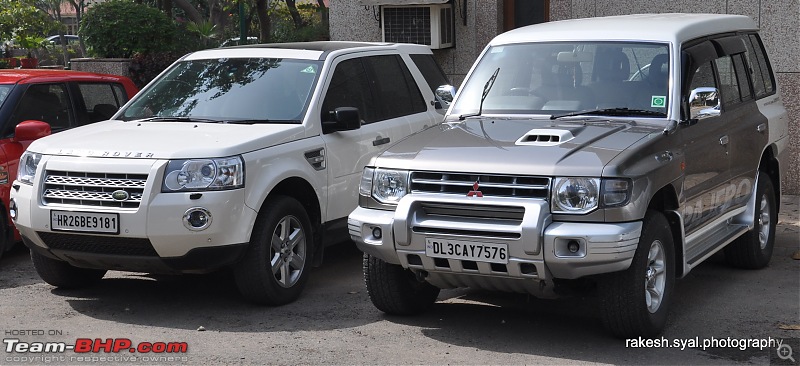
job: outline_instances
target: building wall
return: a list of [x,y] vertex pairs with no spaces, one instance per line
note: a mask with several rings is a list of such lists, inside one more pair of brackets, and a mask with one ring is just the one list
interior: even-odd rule
[[[786,106],[790,116],[790,137],[789,166],[782,182],[785,194],[800,194],[800,61],[800,8],[800,1],[796,0],[670,0],[550,0],[550,21],[557,20],[637,13],[670,12],[724,13],[749,15],[759,26]],[[467,0],[466,9],[462,8],[462,0],[455,0],[456,33],[456,47],[443,50],[434,50],[435,55],[455,86],[460,85],[471,65],[488,42],[502,30],[502,0]],[[331,2],[330,15],[330,31],[332,40],[381,41],[380,25],[373,15],[373,8],[358,5],[358,0],[337,0]],[[462,21],[465,10],[466,24]]]
[[[491,39],[502,31],[502,0],[467,0],[467,6],[463,7],[462,0],[457,0],[454,7],[456,46],[452,48],[433,51],[435,56],[452,83],[457,86],[463,81],[465,75],[482,50]],[[359,5],[358,0],[337,0],[331,2],[330,11],[330,32],[331,40],[341,40],[375,42],[380,42],[382,38],[380,26],[375,14],[379,11],[378,7],[367,7]],[[466,26],[463,22],[466,17]]]

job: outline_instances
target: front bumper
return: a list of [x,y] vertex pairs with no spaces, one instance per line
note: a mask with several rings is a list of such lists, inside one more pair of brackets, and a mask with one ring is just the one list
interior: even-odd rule
[[[506,198],[470,198],[450,195],[428,194],[412,194],[403,198],[394,212],[358,207],[348,216],[349,233],[361,251],[385,261],[418,271],[427,271],[429,281],[442,288],[461,287],[478,287],[534,293],[539,291],[533,281],[510,281],[506,280],[529,279],[542,281],[554,278],[571,279],[597,274],[623,270],[629,267],[637,246],[642,227],[642,222],[613,223],[552,222],[547,201]],[[439,238],[508,245],[509,263],[501,265],[477,261],[430,257],[426,255],[426,238]],[[514,219],[508,219],[505,214],[510,211],[521,212]],[[573,241],[579,249],[573,252],[568,249]],[[502,220],[492,216],[495,212],[506,216]],[[485,277],[480,280],[466,276]],[[378,228],[381,237],[374,236]]]
[[[160,192],[165,160],[125,159],[106,159],[52,156],[43,158],[33,186],[16,182],[11,193],[17,212],[14,222],[27,246],[41,254],[60,259],[80,267],[157,272],[198,272],[227,265],[241,257],[257,213],[244,204],[245,189],[221,191],[165,193]],[[137,208],[129,208],[53,203],[45,203],[41,196],[43,171],[48,170],[97,172],[148,175],[141,203]],[[119,235],[51,230],[51,210],[100,213],[114,213],[119,215]],[[183,218],[188,209],[197,207],[207,210],[211,216],[211,224],[203,230],[191,230],[184,225]]]

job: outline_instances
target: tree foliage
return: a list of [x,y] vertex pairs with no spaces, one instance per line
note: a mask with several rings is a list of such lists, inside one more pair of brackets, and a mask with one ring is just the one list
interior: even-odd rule
[[172,49],[176,31],[176,24],[162,12],[154,8],[127,0],[112,0],[105,2],[99,3],[88,9],[81,22],[79,31],[93,55],[112,58],[128,58],[137,53],[147,54],[153,52],[168,51]]
[[270,42],[297,42],[327,40],[329,37],[327,24],[324,20],[324,14],[325,8],[313,3],[307,3],[296,5],[290,0],[283,2],[279,2],[275,5],[270,14],[273,19]]
[[33,39],[39,39],[53,27],[53,23],[48,15],[44,12],[36,7],[34,0],[0,0],[0,41],[14,39],[26,43]]

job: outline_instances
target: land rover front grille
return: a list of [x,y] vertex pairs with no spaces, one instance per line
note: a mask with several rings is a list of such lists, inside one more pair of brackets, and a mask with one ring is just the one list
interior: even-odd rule
[[116,174],[56,171],[47,170],[45,178],[45,184],[42,199],[45,204],[56,204],[79,205],[127,208],[138,208],[141,202],[147,179],[147,174]]
[[448,193],[466,195],[471,191],[479,191],[482,196],[492,196],[547,199],[549,194],[550,178],[546,177],[528,176],[497,175],[457,173],[433,172],[422,172],[418,171],[411,174],[411,192],[441,193]]

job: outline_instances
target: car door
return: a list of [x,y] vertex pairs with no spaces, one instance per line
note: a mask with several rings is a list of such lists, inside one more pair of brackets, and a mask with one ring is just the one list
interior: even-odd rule
[[[690,74],[688,88],[684,88],[685,98],[712,90],[710,94],[704,94],[702,98],[696,98],[690,105],[690,122],[681,128],[680,133],[684,146],[685,160],[684,165],[683,200],[684,231],[689,234],[716,217],[721,208],[730,179],[730,139],[728,131],[730,127],[729,114],[719,112],[715,107],[720,101],[720,87],[715,70],[714,61],[717,57],[715,48],[708,41],[685,50],[687,54],[692,60],[688,70]],[[726,107],[723,102],[722,108]]]
[[433,119],[426,105],[403,60],[397,54],[382,54],[378,52],[338,57],[333,63],[333,71],[325,82],[321,114],[321,121],[330,121],[332,111],[340,107],[354,107],[359,109],[362,126],[355,130],[334,132],[322,135],[326,146],[326,158],[329,174],[327,216],[329,220],[346,217],[357,205],[357,189],[363,168],[371,158],[395,142],[412,133],[412,124],[420,118]]
[[731,182],[726,197],[729,207],[734,208],[744,206],[747,202],[755,187],[755,179],[763,150],[768,141],[767,118],[760,111],[755,99],[755,93],[750,76],[750,70],[754,70],[757,66],[747,64],[745,41],[750,42],[746,35],[728,37],[719,41],[721,46],[730,56],[721,58],[716,61],[720,76],[720,81],[723,86],[723,92],[728,91],[730,95],[722,97],[731,107],[723,109],[723,113],[728,114],[731,121],[729,132],[731,147]]
[[37,120],[46,122],[50,125],[52,132],[57,132],[71,127],[75,125],[75,113],[72,106],[66,84],[64,83],[49,83],[45,84],[33,84],[29,85],[17,105],[11,118],[11,122],[5,128],[5,135],[11,134],[18,123],[27,120]]

